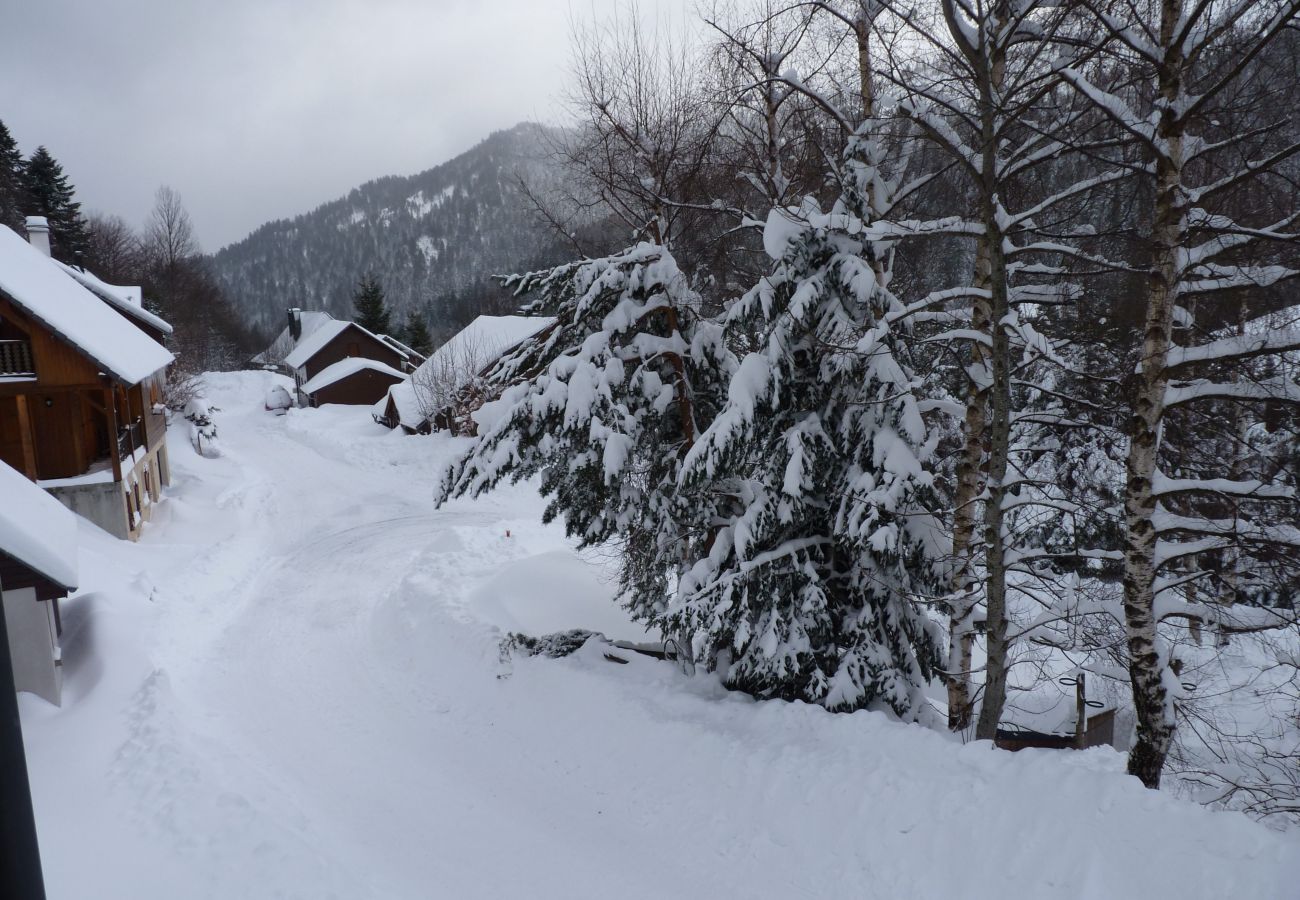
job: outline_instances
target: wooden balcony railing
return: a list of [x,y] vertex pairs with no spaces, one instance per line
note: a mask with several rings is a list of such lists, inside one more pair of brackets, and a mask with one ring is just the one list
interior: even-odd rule
[[145,435],[142,421],[138,419],[134,422],[125,426],[119,426],[117,443],[119,459],[124,459],[130,456],[134,450],[145,447]]
[[0,340],[0,377],[13,376],[22,376],[35,377],[35,371],[30,342],[22,340]]

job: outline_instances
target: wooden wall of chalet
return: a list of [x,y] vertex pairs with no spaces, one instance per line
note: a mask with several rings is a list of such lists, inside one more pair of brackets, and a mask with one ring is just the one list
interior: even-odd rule
[[[350,327],[343,330],[302,366],[305,372],[304,382],[310,379],[330,365],[348,358],[359,357],[371,359],[382,362],[400,371],[403,369],[404,358],[388,345],[370,336],[356,327]],[[378,394],[371,402],[379,400]]]
[[399,383],[401,379],[388,374],[370,369],[364,369],[315,392],[311,397],[312,404],[316,406],[327,404],[372,405],[384,397],[393,384]]
[[21,404],[25,406],[31,437],[40,448],[37,457],[37,478],[59,478],[81,474],[107,447],[107,436],[102,425],[97,426],[82,394],[88,391],[102,394],[103,387],[96,366],[77,351],[55,336],[41,322],[31,319],[0,292],[0,319],[25,334],[31,345],[32,355],[38,378],[33,381],[0,382],[0,458],[20,471],[24,470],[22,451]]

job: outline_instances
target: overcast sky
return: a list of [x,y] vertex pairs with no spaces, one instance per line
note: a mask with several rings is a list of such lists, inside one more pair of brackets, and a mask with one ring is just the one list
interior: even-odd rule
[[215,251],[269,220],[303,213],[374,177],[419,172],[465,151],[492,132],[526,120],[561,122],[565,113],[558,97],[568,72],[570,15],[588,18],[601,0],[165,0],[4,0],[0,39],[0,115],[26,155],[43,143],[63,165],[85,210],[116,213],[138,226],[148,214],[156,187],[167,183],[182,193],[205,250]]

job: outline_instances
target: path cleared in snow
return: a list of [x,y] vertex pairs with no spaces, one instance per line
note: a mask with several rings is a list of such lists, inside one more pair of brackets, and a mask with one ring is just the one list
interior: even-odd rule
[[1300,882],[1300,842],[1234,814],[1216,813],[1140,788],[1113,751],[1001,753],[869,713],[836,716],[803,704],[756,703],[641,656],[620,667],[592,649],[567,660],[500,660],[497,647],[502,630],[550,631],[579,625],[634,639],[642,634],[615,605],[599,557],[578,558],[558,526],[540,526],[541,499],[525,485],[435,511],[430,500],[438,465],[457,445],[444,437],[408,438],[374,426],[363,408],[329,407],[274,417],[260,408],[274,375],[242,373],[208,377],[224,456],[202,460],[172,433],[174,483],[140,543],[127,545],[82,522],[82,592],[65,605],[66,700],[61,710],[23,694],[21,704],[50,898],[153,898],[710,897],[905,898],[1011,896],[1112,898],[1289,897]]

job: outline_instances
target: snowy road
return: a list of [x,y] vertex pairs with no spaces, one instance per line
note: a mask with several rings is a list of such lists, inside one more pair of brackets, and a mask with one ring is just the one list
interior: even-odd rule
[[51,898],[798,897],[1288,897],[1300,881],[1300,843],[1232,815],[1210,813],[1124,779],[1115,753],[997,753],[867,713],[836,717],[803,705],[756,704],[646,658],[614,666],[592,652],[567,661],[499,661],[500,630],[546,631],[582,625],[627,638],[640,633],[611,602],[597,560],[579,560],[556,527],[540,526],[541,500],[526,486],[436,512],[430,501],[437,464],[451,449],[446,439],[388,435],[357,409],[301,410],[277,419],[259,409],[269,376],[244,373],[211,379],[225,456],[199,460],[172,434],[175,484],[140,544],[127,546],[83,525],[83,593],[66,605],[67,700],[61,710],[21,697]]

